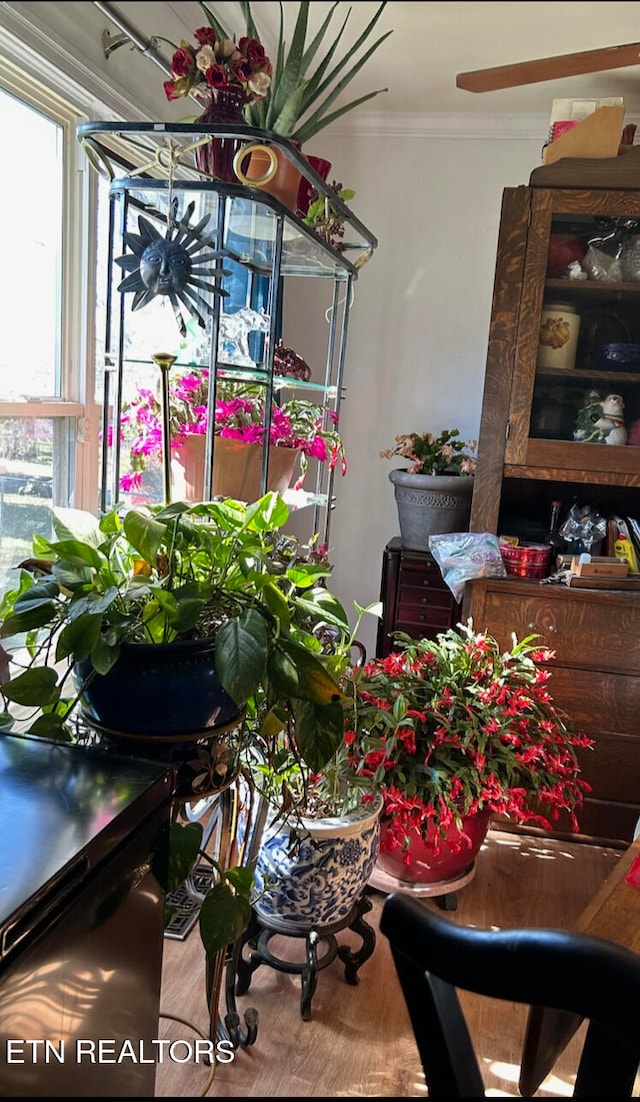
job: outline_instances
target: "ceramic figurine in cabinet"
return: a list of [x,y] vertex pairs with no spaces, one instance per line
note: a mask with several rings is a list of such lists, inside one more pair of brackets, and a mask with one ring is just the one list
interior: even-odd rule
[[578,411],[574,433],[574,440],[585,443],[604,443],[624,446],[627,442],[627,432],[624,421],[624,402],[622,396],[615,394],[610,394],[602,399],[597,391],[590,391],[587,396],[585,405]]

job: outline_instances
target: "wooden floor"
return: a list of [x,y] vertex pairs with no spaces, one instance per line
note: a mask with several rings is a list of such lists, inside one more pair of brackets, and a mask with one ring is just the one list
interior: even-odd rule
[[[427,1094],[407,1014],[384,935],[378,935],[374,955],[362,966],[358,987],[347,986],[339,959],[320,972],[308,1022],[300,1019],[300,979],[263,965],[256,971],[248,994],[238,999],[239,1010],[254,1006],[260,1014],[256,1045],[238,1050],[232,1063],[217,1063],[213,1082],[207,1065],[165,1063],[157,1069],[156,1096],[288,1097],[419,1097]],[[458,922],[486,927],[542,926],[569,927],[609,873],[620,855],[616,850],[491,830],[479,856],[473,880],[457,892],[458,909],[447,914]],[[518,1097],[518,1065],[526,1016],[524,1008],[463,994],[462,1001],[483,1066],[487,1095]],[[162,1014],[180,1018],[206,1032],[208,1022],[204,992],[204,963],[197,928],[183,943],[165,940]],[[580,1032],[538,1092],[537,1097],[571,1096]],[[197,1035],[185,1024],[162,1017],[159,1038],[194,1041]],[[376,929],[384,896],[376,891],[368,920]],[[290,940],[272,946],[277,951],[299,944]],[[337,935],[343,941],[352,937],[350,933]],[[431,898],[424,905],[438,907]]]

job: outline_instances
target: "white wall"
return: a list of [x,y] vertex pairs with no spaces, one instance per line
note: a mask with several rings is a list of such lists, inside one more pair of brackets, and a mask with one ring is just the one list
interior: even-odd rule
[[[389,471],[395,462],[379,458],[379,450],[391,446],[396,433],[458,427],[467,440],[478,434],[502,188],[525,183],[540,159],[545,119],[479,116],[404,117],[390,134],[388,124],[356,111],[348,117],[349,132],[338,123],[317,135],[305,151],[328,157],[334,165],[329,177],[357,190],[352,208],[379,239],[378,249],[355,283],[355,301],[351,316],[345,382],[348,391],[341,422],[349,465],[347,477],[336,479],[337,505],[332,524],[331,557],[335,564],[334,589],[348,608],[378,600],[383,547],[399,530]],[[166,103],[161,69],[127,46],[104,59],[101,42],[102,30],[112,26],[91,2],[44,3],[4,3],[0,8],[0,27],[35,45],[43,58],[63,58],[66,70],[104,97],[111,88],[114,110],[129,98],[141,118],[177,119],[186,113],[185,102]],[[176,40],[181,34],[167,5],[127,4],[127,16],[134,24]],[[285,338],[310,360],[314,326],[323,325],[319,311],[306,307],[300,314],[288,310]],[[371,654],[375,647],[375,622],[360,633]]]
[[[398,433],[458,427],[465,439],[478,438],[502,188],[527,183],[531,170],[539,164],[542,137],[513,137],[513,127],[499,138],[500,125],[484,126],[485,139],[474,139],[466,121],[448,137],[428,137],[429,126],[416,119],[416,137],[332,135],[330,130],[320,133],[308,150],[333,161],[330,178],[355,189],[353,209],[378,238],[378,248],[358,276],[350,323],[345,376],[347,396],[340,421],[349,465],[347,477],[336,480],[337,503],[332,525],[330,557],[335,564],[333,589],[347,607],[378,601],[383,550],[388,540],[400,533],[389,471],[403,461],[378,457]],[[311,316],[300,314],[298,347],[304,355],[309,344]],[[376,624],[371,617],[360,634],[370,654],[374,653]],[[293,319],[287,326],[286,336],[295,343],[296,331]],[[537,119],[525,131],[536,132]]]

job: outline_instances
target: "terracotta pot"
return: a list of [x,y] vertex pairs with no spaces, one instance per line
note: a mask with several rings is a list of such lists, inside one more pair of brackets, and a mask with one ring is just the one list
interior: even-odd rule
[[[261,482],[262,446],[216,435],[214,448],[213,494],[248,502],[256,500],[260,497]],[[177,500],[196,501],[205,500],[204,481],[205,447],[205,435],[186,435],[180,448],[175,449],[172,461],[173,498]],[[293,478],[298,457],[297,449],[272,446],[269,450],[269,466],[267,489],[284,493]]]
[[[241,183],[258,188],[271,195],[292,211],[296,210],[298,194],[302,178],[302,174],[289,159],[285,151],[277,147],[258,143],[246,145],[236,157],[234,163],[234,172]],[[293,141],[290,143],[299,148],[299,143]]]
[[405,854],[399,849],[388,850],[388,826],[383,823],[381,827],[380,850],[376,865],[384,872],[399,880],[414,883],[437,883],[458,879],[471,868],[487,834],[491,818],[490,811],[482,811],[472,815],[462,817],[462,830],[453,823],[442,836],[434,823],[429,824],[425,840],[417,827],[414,832],[408,852],[408,862],[404,861]]

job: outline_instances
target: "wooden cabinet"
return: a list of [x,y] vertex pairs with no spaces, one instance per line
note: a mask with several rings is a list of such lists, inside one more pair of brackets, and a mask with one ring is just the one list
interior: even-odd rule
[[390,632],[398,631],[405,632],[413,638],[431,638],[455,624],[459,618],[460,607],[444,581],[439,567],[432,555],[426,551],[408,550],[402,547],[400,538],[396,537],[389,542],[384,550],[380,598],[383,605],[383,615],[379,624],[376,657],[385,657],[393,648],[393,641],[389,637]]
[[[583,775],[593,788],[579,816],[581,834],[615,843],[631,838],[640,813],[640,700],[640,603],[634,594],[610,591],[573,591],[567,587],[543,586],[514,579],[480,579],[471,584],[471,610],[476,628],[490,630],[504,649],[510,648],[513,631],[519,639],[536,632],[542,645],[556,653],[550,665],[549,689],[556,704],[572,716],[577,726],[595,740],[594,748],[578,751]],[[568,820],[561,820],[558,828],[568,830]]]
[[[478,455],[470,529],[517,537],[522,542],[546,539],[553,500],[561,500],[563,520],[572,504],[587,505],[604,517],[640,515],[640,356],[634,357],[640,345],[640,286],[621,263],[623,251],[640,231],[640,192],[617,186],[614,165],[608,187],[547,187],[541,169],[532,174],[537,186],[506,189],[503,198]],[[551,665],[553,697],[596,742],[595,749],[581,754],[581,764],[592,791],[579,820],[585,838],[614,842],[630,842],[640,811],[640,590],[588,589],[510,578],[475,580],[466,587],[462,617],[472,616],[475,627],[492,633],[507,647],[514,631],[519,638],[536,631],[557,656]],[[571,366],[552,366],[540,352],[545,336],[540,329],[544,307],[563,302],[580,320],[577,354]],[[600,422],[601,407],[613,393],[621,399],[627,442],[612,444],[583,427]],[[569,278],[553,266],[561,234],[577,241],[584,278]],[[617,365],[609,356],[618,354],[612,345],[620,345],[629,362]],[[585,410],[593,404],[594,416],[588,420]]]

